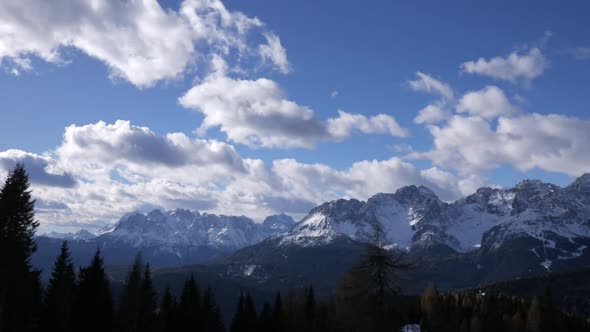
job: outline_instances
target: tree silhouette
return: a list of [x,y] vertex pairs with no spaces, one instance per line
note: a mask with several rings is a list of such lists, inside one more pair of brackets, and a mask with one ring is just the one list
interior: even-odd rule
[[75,308],[75,330],[79,331],[98,332],[111,331],[113,326],[113,307],[111,290],[109,281],[104,270],[104,263],[98,248],[89,266],[85,268],[80,268],[79,277],[78,295]]
[[76,285],[76,275],[73,265],[71,261],[68,243],[64,240],[61,247],[60,253],[55,262],[50,280],[46,289],[43,308],[43,315],[41,325],[43,331],[69,332],[73,330],[73,308]]
[[33,271],[30,265],[30,258],[37,248],[33,236],[39,224],[34,218],[34,200],[32,200],[28,176],[22,163],[17,163],[16,167],[10,171],[0,192],[0,261],[2,273],[0,273],[0,331],[29,331],[35,329],[38,323],[38,317],[41,300],[41,289],[38,271]]
[[140,315],[142,284],[143,259],[139,253],[135,259],[130,271],[129,271],[124,288],[123,294],[121,300],[117,322],[118,330],[133,332],[139,331]]

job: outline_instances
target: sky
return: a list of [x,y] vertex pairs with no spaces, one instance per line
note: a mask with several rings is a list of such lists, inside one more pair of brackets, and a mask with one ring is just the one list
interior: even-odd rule
[[41,232],[86,229],[96,231],[132,211],[181,208],[213,213],[244,215],[260,221],[267,215],[284,212],[298,219],[319,203],[339,198],[365,199],[379,192],[391,192],[410,184],[429,186],[443,201],[454,201],[484,186],[509,188],[528,177],[565,186],[590,169],[590,6],[587,2],[509,1],[480,2],[466,1],[322,1],[232,0],[136,1],[67,0],[0,0],[0,177],[21,160],[30,174]]

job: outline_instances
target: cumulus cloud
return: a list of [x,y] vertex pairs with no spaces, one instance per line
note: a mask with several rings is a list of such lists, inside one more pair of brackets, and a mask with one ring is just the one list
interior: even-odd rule
[[360,114],[352,114],[338,109],[338,117],[328,119],[327,125],[327,129],[331,136],[337,139],[343,139],[350,136],[354,129],[366,134],[388,134],[392,136],[405,137],[408,135],[408,130],[400,126],[397,122],[394,117],[384,114],[380,114],[370,117]]
[[497,79],[508,81],[514,83],[521,79],[526,81],[530,81],[543,74],[545,70],[549,67],[549,62],[539,48],[532,48],[526,53],[514,52],[505,57],[494,57],[488,60],[480,58],[476,61],[470,61],[466,62],[461,65],[461,71],[467,73],[488,76]]
[[[239,53],[248,55],[256,51],[249,46],[247,38],[248,32],[255,28],[262,28],[262,21],[249,17],[242,13],[228,10],[220,0],[183,0],[178,11],[162,8],[156,0],[134,1],[112,1],[58,0],[49,2],[30,0],[0,2],[0,62],[11,66],[14,74],[31,69],[30,56],[36,56],[50,63],[59,64],[67,63],[68,59],[66,55],[68,49],[78,50],[105,63],[109,67],[112,78],[121,78],[139,87],[149,87],[162,80],[178,78],[202,53],[227,54],[233,49]],[[261,56],[270,59],[282,71],[288,71],[286,55],[277,36],[267,32],[268,45],[261,48]]]
[[[202,135],[211,128],[218,127],[230,141],[254,147],[275,148],[312,148],[318,141],[333,140],[341,140],[349,136],[354,129],[370,134],[389,134],[395,136],[406,136],[406,130],[401,127],[392,116],[382,114],[372,117],[340,111],[338,117],[327,120],[327,125],[317,118],[311,108],[289,100],[281,87],[274,81],[264,78],[254,80],[236,79],[228,77],[223,70],[218,70],[191,89],[179,99],[180,104],[203,113],[205,117],[197,132]],[[224,68],[221,64],[217,68]]]
[[17,162],[21,162],[25,165],[31,182],[38,185],[47,186],[69,188],[76,186],[76,181],[71,174],[60,169],[56,165],[55,161],[50,156],[43,156],[19,150],[12,149],[0,152],[0,171],[6,175],[8,170],[13,169]]
[[99,122],[94,124],[66,127],[62,144],[54,151],[42,156],[15,150],[0,152],[0,173],[5,174],[17,161],[24,161],[33,182],[33,193],[38,200],[38,215],[46,231],[53,225],[70,227],[74,223],[97,226],[112,223],[129,211],[159,208],[169,209],[176,208],[199,209],[214,213],[243,214],[259,219],[273,213],[288,212],[300,217],[319,203],[341,197],[367,198],[378,192],[392,192],[404,185],[421,184],[429,186],[444,199],[453,199],[461,195],[455,175],[436,168],[422,170],[398,158],[358,161],[343,171],[324,164],[305,164],[292,159],[279,159],[268,163],[258,159],[242,158],[229,144],[213,141],[205,141],[177,133],[158,135],[148,128],[136,126],[125,120],[110,124]]
[[263,60],[270,60],[273,64],[281,73],[286,74],[291,71],[291,66],[287,58],[287,54],[286,50],[282,45],[280,39],[276,34],[272,33],[267,33],[263,35],[266,39],[267,43],[259,46],[259,52]]
[[411,88],[415,91],[421,91],[430,93],[434,93],[438,94],[445,99],[452,100],[454,97],[453,89],[448,84],[434,78],[428,74],[420,72],[416,72],[417,79],[415,80],[408,81]]
[[501,116],[510,116],[515,114],[518,112],[518,108],[511,103],[501,89],[495,86],[488,86],[483,89],[478,91],[472,91],[465,94],[459,101],[457,107],[457,111],[461,113],[468,113],[472,115],[478,115],[487,119],[492,119]]
[[203,165],[227,165],[236,170],[243,169],[240,158],[234,148],[228,144],[213,140],[192,139],[182,133],[171,133],[164,136],[157,135],[147,127],[134,126],[128,121],[117,120],[113,125],[102,122],[81,126],[72,125],[66,128],[63,141],[57,151],[61,160],[78,162],[85,160],[99,161],[105,164],[114,164],[122,160],[141,165],[162,165],[172,167],[177,167],[194,164]]
[[447,120],[450,116],[449,112],[446,111],[442,103],[433,103],[420,110],[418,114],[414,119],[414,122],[418,124],[433,124],[441,122]]
[[534,113],[510,117],[500,116],[496,128],[486,120],[478,116],[467,117],[456,115],[445,126],[430,126],[429,129],[434,139],[434,148],[427,152],[412,153],[409,157],[430,159],[437,165],[454,168],[464,174],[471,174],[508,165],[523,171],[527,171],[535,168],[547,171],[563,173],[574,176],[590,171],[590,149],[587,143],[590,139],[590,122],[578,118],[555,114],[544,115]]

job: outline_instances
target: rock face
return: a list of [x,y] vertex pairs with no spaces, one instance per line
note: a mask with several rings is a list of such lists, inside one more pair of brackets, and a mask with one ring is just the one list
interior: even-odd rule
[[[381,244],[403,252],[421,262],[421,266],[412,271],[414,280],[435,282],[448,288],[474,286],[483,283],[541,275],[550,271],[564,271],[590,264],[590,175],[583,175],[566,188],[534,180],[526,180],[509,189],[481,188],[471,195],[451,203],[442,202],[432,191],[422,186],[410,186],[402,188],[392,194],[378,194],[365,201],[340,199],[318,206],[286,233],[273,237],[253,246],[242,249],[215,263],[231,265],[232,271],[241,271],[240,266],[256,267],[242,278],[254,279],[259,283],[280,283],[272,277],[276,274],[319,280],[315,274],[322,265],[341,272],[352,266],[350,255],[363,253],[359,244],[374,241],[378,229],[383,234]],[[339,257],[336,253],[331,260],[319,261],[325,252],[341,252],[350,249],[346,257]],[[293,270],[292,266],[300,266],[298,271]]]
[[[314,209],[288,232],[281,236],[281,244],[308,246],[325,244],[340,236],[345,236],[361,242],[370,242],[379,228],[383,232],[386,245],[408,250],[444,245],[459,253],[466,253],[476,250],[494,251],[501,247],[505,242],[520,238],[533,238],[542,246],[536,250],[558,249],[563,251],[559,259],[566,259],[580,254],[586,248],[581,244],[576,246],[576,239],[590,237],[590,175],[584,175],[565,188],[535,180],[524,180],[514,188],[506,189],[480,188],[476,193],[449,204],[442,201],[426,187],[407,186],[392,194],[377,194],[364,202],[356,200],[338,200],[323,204]],[[569,243],[558,248],[558,239]]]
[[35,266],[44,269],[44,277],[48,277],[54,260],[59,252],[59,248],[63,239],[69,240],[72,257],[76,265],[86,265],[98,247],[100,249],[107,265],[126,265],[131,263],[137,253],[141,252],[145,260],[155,267],[187,265],[206,262],[214,257],[230,253],[236,250],[259,242],[266,238],[283,232],[295,224],[292,218],[284,214],[267,217],[263,223],[257,223],[245,216],[230,216],[201,213],[197,211],[180,210],[166,211],[154,210],[146,214],[136,212],[127,214],[112,226],[103,230],[99,236],[90,236],[88,232],[82,231],[75,234],[48,234],[37,237],[37,242],[39,249],[33,257],[32,262]]
[[295,223],[292,218],[284,214],[267,217],[263,223],[256,223],[251,219],[244,216],[230,216],[201,213],[194,211],[176,209],[172,211],[163,212],[159,210],[154,210],[147,214],[137,212],[125,215],[109,230],[99,236],[99,240],[107,240],[111,242],[128,244],[133,247],[159,247],[163,250],[167,249],[172,251],[176,248],[190,246],[196,247],[201,246],[227,251],[235,250],[261,241],[266,238],[283,232]]
[[[216,258],[211,264],[231,278],[238,276],[259,284],[280,283],[280,278],[320,281],[328,275],[336,276],[354,262],[363,249],[363,243],[375,241],[377,233],[381,234],[381,244],[420,259],[424,264],[414,277],[454,287],[538,275],[551,271],[561,271],[590,264],[590,174],[585,174],[565,188],[535,180],[525,180],[510,189],[480,188],[473,194],[452,203],[443,202],[428,188],[421,186],[407,186],[391,194],[379,193],[365,201],[340,199],[322,204],[297,223],[284,214],[267,217],[262,223],[256,223],[247,217],[216,215],[184,210],[163,211],[155,210],[147,214],[131,213],[97,237],[78,242],[90,256],[90,246],[100,246],[109,264],[109,254],[115,263],[128,263],[139,249],[146,259],[156,266],[172,266],[206,262]],[[72,243],[72,251],[75,255],[76,245]],[[49,239],[41,243],[54,243]]]

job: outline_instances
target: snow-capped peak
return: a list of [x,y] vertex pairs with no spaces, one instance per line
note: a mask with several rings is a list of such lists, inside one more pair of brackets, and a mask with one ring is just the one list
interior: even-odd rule
[[256,223],[251,219],[244,216],[233,216],[219,215],[179,209],[164,212],[156,209],[146,214],[136,212],[123,216],[109,231],[102,234],[101,238],[122,242],[137,247],[150,247],[155,246],[165,248],[184,246],[204,246],[232,250],[256,243],[269,236],[276,235],[285,231],[294,223],[291,217],[284,215],[271,216],[267,218],[265,223]]
[[421,186],[409,186],[401,188],[393,194],[379,193],[364,202],[356,200],[338,200],[323,204],[315,208],[286,234],[282,236],[281,244],[314,245],[328,242],[337,237],[344,236],[361,241],[371,241],[377,229],[382,230],[389,245],[405,248],[410,248],[443,244],[459,252],[467,252],[481,247],[483,242],[498,247],[503,241],[524,236],[539,239],[547,232],[568,238],[583,236],[590,237],[590,175],[585,174],[565,188],[535,180],[524,180],[513,188],[503,189],[483,187],[473,194],[449,204],[443,202],[428,188]]

